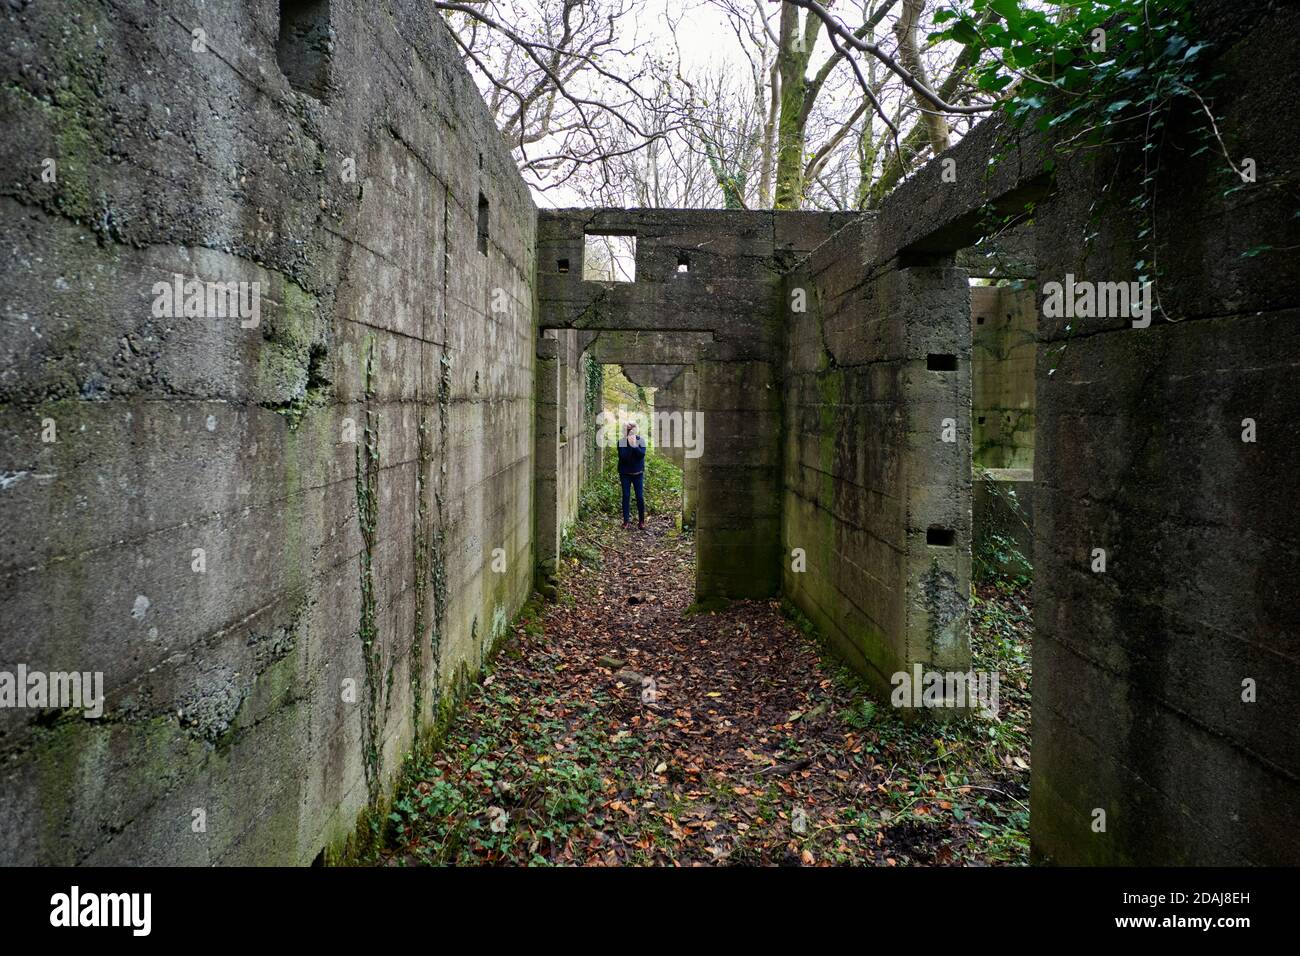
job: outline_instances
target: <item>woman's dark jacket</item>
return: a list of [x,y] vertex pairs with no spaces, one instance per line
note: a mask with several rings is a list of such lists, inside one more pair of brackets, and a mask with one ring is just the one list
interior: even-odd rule
[[621,442],[618,447],[618,456],[619,472],[621,476],[638,474],[643,472],[646,446],[642,437],[636,436],[634,444],[626,442]]

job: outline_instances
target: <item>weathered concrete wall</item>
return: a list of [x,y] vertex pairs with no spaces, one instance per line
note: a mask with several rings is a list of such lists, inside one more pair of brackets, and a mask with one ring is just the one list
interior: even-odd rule
[[541,334],[537,341],[535,464],[536,495],[534,520],[538,569],[543,576],[556,569],[564,535],[577,519],[580,491],[587,479],[592,460],[588,453],[589,429],[597,428],[597,423],[588,419],[585,403],[586,383],[580,332],[551,329]]
[[[1223,81],[1204,91],[1233,158],[1255,160],[1259,182],[1243,190],[1217,150],[1166,152],[1161,160],[1155,223],[1161,304],[1175,322],[1156,314],[1149,328],[1134,328],[1127,319],[1039,320],[1035,511],[1036,563],[1033,729],[1032,837],[1038,857],[1065,863],[1150,864],[1300,864],[1300,606],[1295,599],[1300,572],[1300,387],[1300,276],[1295,251],[1300,244],[1294,197],[1300,139],[1294,126],[1277,122],[1276,104],[1300,95],[1300,11],[1294,5],[1216,2],[1198,4],[1200,34],[1214,39]],[[1143,225],[1118,201],[1090,220],[1090,196],[1133,196],[1141,163],[1135,154],[1058,164],[1056,197],[1037,213],[1039,281],[1130,281],[1141,252],[1134,241]],[[1092,222],[1101,224],[1085,256],[1081,238]],[[1096,548],[1106,551],[1106,572],[1092,571]],[[1257,423],[1256,441],[1242,441],[1247,418]],[[1242,700],[1247,679],[1255,684],[1255,702]],[[1094,831],[1097,809],[1105,812],[1105,832]],[[1247,256],[1258,245],[1277,250]]]
[[967,603],[970,571],[970,350],[969,295],[965,272],[947,265],[900,268],[895,261],[872,274],[865,253],[876,222],[865,217],[837,234],[787,276],[785,299],[791,306],[786,344],[783,557],[783,590],[831,640],[843,656],[887,695],[891,676],[920,662],[926,670],[964,670],[969,664]]
[[[1039,300],[1035,454],[1035,617],[1031,836],[1037,857],[1065,864],[1300,863],[1294,835],[1300,822],[1300,731],[1294,719],[1300,697],[1300,620],[1293,582],[1300,576],[1300,524],[1297,359],[1300,353],[1300,273],[1292,250],[1300,245],[1300,221],[1278,196],[1296,180],[1297,131],[1276,125],[1275,104],[1300,92],[1300,11],[1264,0],[1202,0],[1196,4],[1199,35],[1213,38],[1221,81],[1206,92],[1233,158],[1255,160],[1259,182],[1243,190],[1215,148],[1166,153],[1160,164],[1156,221],[1162,306],[1177,322],[1156,314],[1149,328],[1134,328],[1130,318],[1042,319],[1042,285],[1050,281],[1133,281],[1143,226],[1124,203],[1137,192],[1140,155],[1088,152],[1045,166],[1051,147],[1035,133],[986,121],[947,154],[959,171],[957,182],[945,183],[942,163],[933,161],[897,189],[882,207],[868,259],[936,259],[975,244],[990,207],[1001,215],[1033,213]],[[1100,214],[1092,204],[1101,195],[1120,197]],[[1106,571],[1093,571],[1097,548],[1106,550]],[[1256,423],[1256,441],[1242,441],[1248,417]],[[1168,142],[1187,142],[1177,125],[1164,134]]]
[[559,436],[560,458],[558,497],[560,503],[559,522],[562,534],[572,527],[577,518],[580,492],[588,477],[589,456],[587,452],[588,428],[596,425],[587,422],[585,403],[586,386],[582,356],[576,331],[557,331],[562,361],[561,402],[564,418]]
[[972,458],[976,468],[1007,469],[1032,469],[1034,440],[1035,342],[1037,300],[1032,287],[1020,288],[1009,286],[973,286],[971,290],[972,348]]
[[[654,335],[639,356],[642,364],[694,364],[697,408],[704,416],[705,450],[697,465],[697,593],[702,597],[767,597],[780,587],[781,388],[780,371],[784,318],[779,300],[783,267],[824,240],[845,217],[830,214],[636,209],[543,211],[539,216],[538,251],[539,324],[544,328],[572,328],[589,331],[708,333],[713,337],[692,356],[656,352]],[[636,235],[636,277],[634,283],[583,281],[584,234],[612,232]],[[689,271],[678,271],[684,255]]]
[[[0,709],[0,863],[303,863],[351,831],[359,809],[382,793],[458,668],[475,667],[527,594],[531,581],[534,208],[436,12],[415,0],[320,2],[329,56],[284,57],[304,94],[277,67],[278,3],[95,2],[5,6],[0,91],[0,237],[9,256],[0,283],[1,534],[0,667],[104,672],[105,716]],[[172,277],[261,282],[260,324],[242,329],[237,318],[166,317],[153,312],[154,284]],[[56,162],[54,181],[42,180],[44,158]],[[505,571],[491,570],[495,548],[503,549]],[[476,223],[485,200],[486,237]]]

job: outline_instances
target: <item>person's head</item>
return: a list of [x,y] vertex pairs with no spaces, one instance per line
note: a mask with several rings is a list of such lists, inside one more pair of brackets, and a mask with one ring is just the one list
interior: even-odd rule
[[625,442],[630,445],[636,441],[637,430],[637,426],[635,422],[628,422],[625,427]]

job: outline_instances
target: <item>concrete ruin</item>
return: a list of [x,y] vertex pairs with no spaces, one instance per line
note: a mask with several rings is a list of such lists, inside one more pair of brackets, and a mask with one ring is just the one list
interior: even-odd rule
[[[1036,613],[1031,827],[1037,858],[1062,863],[1295,863],[1300,794],[1296,721],[1298,554],[1300,270],[1269,256],[1224,258],[1224,249],[1300,246],[1300,223],[1283,202],[1236,207],[1222,195],[1212,154],[1163,168],[1164,308],[1182,321],[1098,320],[1082,332],[1041,316],[1042,287],[1067,275],[1106,281],[1131,273],[1132,218],[1117,209],[1086,253],[1080,240],[1092,195],[1136,175],[1122,156],[1055,164],[1039,135],[987,121],[946,154],[960,173],[951,183],[933,162],[897,188],[877,214],[536,208],[435,10],[414,0],[161,3],[34,5],[5,8],[1,233],[12,254],[2,276],[0,667],[104,672],[105,716],[0,709],[0,863],[309,863],[345,841],[505,634],[537,577],[553,565],[594,460],[585,366],[613,362],[660,391],[661,408],[703,412],[705,454],[685,464],[700,599],[787,597],[880,692],[900,670],[967,668],[974,466],[1031,473]],[[1267,170],[1295,170],[1296,133],[1271,121],[1271,89],[1298,89],[1297,12],[1260,1],[1198,3],[1230,82],[1215,102],[1221,130]],[[636,236],[634,282],[583,279],[586,234]],[[260,314],[176,308],[193,283],[258,283]],[[988,270],[988,212],[1034,215]],[[972,275],[1027,279],[1038,304],[1005,287],[970,288]],[[1258,441],[1242,442],[1243,420],[1257,423]]]

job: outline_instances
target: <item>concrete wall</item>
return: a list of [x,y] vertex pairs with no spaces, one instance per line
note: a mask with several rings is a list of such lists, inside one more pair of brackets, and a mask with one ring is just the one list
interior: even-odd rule
[[537,341],[536,466],[535,534],[538,571],[544,576],[556,569],[564,535],[577,519],[580,492],[594,463],[588,449],[597,422],[588,420],[585,406],[586,380],[580,332],[550,329],[541,334]]
[[[1204,91],[1234,159],[1253,158],[1260,181],[1244,189],[1216,150],[1165,152],[1157,184],[1158,290],[1169,320],[1157,313],[1148,329],[1121,319],[1092,319],[1069,331],[1066,319],[1040,318],[1035,472],[1036,626],[1034,653],[1032,837],[1038,857],[1064,863],[1151,864],[1300,864],[1300,606],[1295,599],[1300,572],[1300,387],[1300,272],[1294,251],[1300,244],[1293,189],[1300,146],[1295,126],[1277,123],[1276,103],[1300,94],[1300,10],[1291,5],[1216,2],[1198,3],[1199,31],[1214,39],[1223,81]],[[1089,220],[1090,196],[1135,194],[1140,160],[1126,155],[1090,162],[1058,163],[1056,198],[1037,214],[1039,281],[1129,281],[1142,252],[1133,241],[1143,225],[1116,202]],[[1085,256],[1080,238],[1090,222],[1101,225]],[[1094,548],[1106,550],[1106,572],[1092,571]],[[1246,418],[1256,421],[1256,441],[1242,441]],[[1242,700],[1246,680],[1255,682],[1255,702]],[[1105,812],[1105,832],[1094,831],[1097,809]],[[1277,251],[1243,256],[1258,245]]]
[[1034,444],[1035,340],[1037,301],[1032,287],[1018,288],[1011,286],[972,286],[970,310],[972,325],[972,456],[975,467],[995,469],[1032,469]]
[[[1207,92],[1231,155],[1255,160],[1259,181],[1243,190],[1215,148],[1168,153],[1161,163],[1156,223],[1162,307],[1149,328],[1134,329],[1129,318],[1039,321],[1034,472],[1035,616],[1031,837],[1037,858],[1063,863],[1300,863],[1293,835],[1300,824],[1300,740],[1296,724],[1300,622],[1294,595],[1300,552],[1300,443],[1295,440],[1300,279],[1292,251],[1300,245],[1300,222],[1281,196],[1296,179],[1297,132],[1276,125],[1274,103],[1300,91],[1299,10],[1263,1],[1200,0],[1195,6],[1199,34],[1214,38],[1220,82]],[[1087,153],[1064,162],[1036,132],[990,120],[974,129],[944,157],[979,175],[944,179],[945,163],[931,162],[891,193],[865,242],[868,272],[892,262],[943,262],[980,242],[990,207],[1000,216],[1032,216],[1037,281],[1130,281],[1137,262],[1151,257],[1136,241],[1143,227],[1120,198],[1097,216],[1096,197],[1134,195],[1140,156]],[[1107,552],[1106,572],[1093,572],[1095,547]],[[1256,441],[1242,441],[1246,418],[1256,422]],[[1178,124],[1167,133],[1171,143],[1186,132]],[[1201,121],[1192,108],[1178,123]]]
[[[351,831],[359,809],[381,795],[457,669],[475,667],[528,593],[531,579],[534,208],[436,12],[416,0],[329,0],[327,58],[284,56],[303,93],[277,67],[278,3],[94,2],[5,6],[0,91],[0,237],[9,257],[0,282],[0,497],[0,667],[104,672],[105,716],[0,709],[0,863],[303,863]],[[153,315],[154,284],[173,275],[262,283],[260,323]],[[479,194],[487,201],[488,237],[479,251]],[[43,158],[56,161],[55,181],[42,180]],[[490,569],[494,549],[504,549],[505,572]]]
[[[790,303],[784,376],[783,590],[831,640],[841,654],[885,695],[892,675],[920,662],[925,669],[956,670],[969,666],[967,603],[970,571],[970,347],[969,300],[966,272],[950,266],[898,267],[897,260],[872,273],[866,254],[875,221],[862,218],[825,243],[786,277],[786,301]],[[800,570],[798,548],[807,564]]]

